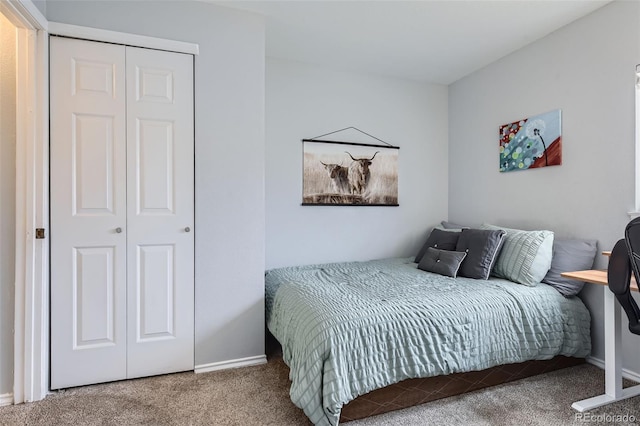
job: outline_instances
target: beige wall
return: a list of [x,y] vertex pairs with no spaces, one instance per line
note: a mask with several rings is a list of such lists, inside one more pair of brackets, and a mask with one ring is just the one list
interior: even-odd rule
[[0,343],[0,396],[5,394],[12,393],[13,383],[13,352],[14,288],[15,238],[15,151],[16,129],[16,28],[0,13]]

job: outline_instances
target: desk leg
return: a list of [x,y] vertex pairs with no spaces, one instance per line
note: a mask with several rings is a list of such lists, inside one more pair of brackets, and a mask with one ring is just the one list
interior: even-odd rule
[[635,396],[640,395],[640,385],[622,389],[622,358],[621,335],[621,306],[616,301],[615,296],[605,285],[604,289],[605,341],[605,394],[576,402],[571,407],[581,412]]
[[621,306],[616,302],[615,295],[604,286],[605,341],[605,394],[616,399],[620,398],[622,390],[622,359],[621,336]]

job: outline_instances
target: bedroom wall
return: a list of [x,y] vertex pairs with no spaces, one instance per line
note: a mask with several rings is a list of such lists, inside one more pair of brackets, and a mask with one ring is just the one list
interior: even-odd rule
[[31,0],[31,4],[32,2],[42,14],[42,15],[46,17],[46,7],[47,1],[45,0]]
[[[268,58],[266,72],[266,218],[267,268],[337,261],[365,260],[385,257],[414,255],[426,237],[427,230],[447,216],[447,87],[371,75],[331,71],[321,67]],[[302,138],[310,138],[350,126],[360,129],[400,148],[399,153],[399,207],[346,207],[302,206]],[[380,143],[352,130],[322,139]]]
[[0,13],[0,343],[0,403],[2,396],[13,392],[13,330],[14,326],[15,236],[15,205],[16,101],[16,28],[5,16]]
[[264,355],[264,272],[265,268],[264,133],[264,19],[256,15],[195,1],[90,1],[51,1],[46,4],[47,18],[52,21],[190,42],[199,43],[200,53],[195,59],[195,186],[196,198],[195,221],[195,339],[195,366]]
[[[635,67],[640,61],[640,3],[616,1],[528,46],[452,84],[449,89],[449,183],[449,217],[452,221],[471,224],[486,222],[528,229],[553,229],[557,236],[598,239],[600,250],[609,250],[618,239],[623,237],[624,228],[630,219],[626,212],[634,210],[634,111]],[[551,110],[562,108],[563,162],[561,166],[506,173],[498,173],[498,126]],[[592,314],[593,357],[604,359],[603,326],[603,287],[587,284],[581,295]],[[640,359],[637,355],[639,340],[623,330],[625,339],[624,366],[640,374]],[[605,269],[607,261],[599,254],[597,266]]]

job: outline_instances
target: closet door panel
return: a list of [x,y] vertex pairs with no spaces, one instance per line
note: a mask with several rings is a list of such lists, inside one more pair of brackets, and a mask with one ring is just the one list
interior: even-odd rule
[[175,214],[174,203],[174,187],[175,183],[173,169],[175,165],[174,152],[176,148],[174,138],[174,126],[172,121],[164,120],[151,120],[139,119],[137,123],[136,148],[137,163],[136,168],[137,174],[136,197],[136,215],[140,216],[153,215],[171,215]]
[[128,200],[128,315],[128,377],[135,377],[194,369],[194,364],[194,282],[193,259],[194,253],[193,226],[194,202],[193,57],[189,55],[127,47],[127,78]]
[[137,260],[138,274],[136,293],[138,304],[136,308],[140,322],[137,328],[137,334],[136,338],[138,342],[171,338],[175,336],[174,308],[175,304],[174,295],[176,290],[173,270],[174,260],[174,245],[151,245],[149,246],[138,246]]
[[51,385],[54,389],[126,378],[126,189],[125,68],[125,50],[123,46],[55,37],[51,37],[50,63],[51,143]]

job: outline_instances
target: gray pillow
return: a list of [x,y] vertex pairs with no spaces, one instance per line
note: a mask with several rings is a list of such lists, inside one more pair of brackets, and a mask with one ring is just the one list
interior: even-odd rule
[[466,252],[460,252],[444,250],[440,250],[430,247],[428,247],[424,255],[418,265],[418,268],[425,271],[437,273],[441,275],[449,276],[455,278],[462,262],[466,256]]
[[499,230],[463,229],[458,240],[455,251],[468,253],[463,261],[459,271],[459,275],[471,278],[488,280],[492,269],[502,245],[505,231]]
[[593,240],[569,239],[556,239],[553,244],[553,256],[550,269],[542,281],[543,282],[555,288],[559,292],[566,297],[572,296],[578,294],[584,286],[584,282],[562,277],[560,273],[565,272],[583,270],[587,270],[592,268],[597,251],[597,242]]
[[427,240],[416,256],[415,262],[419,263],[429,247],[445,250],[455,250],[458,239],[460,234],[457,232],[450,232],[434,228],[431,232]]

